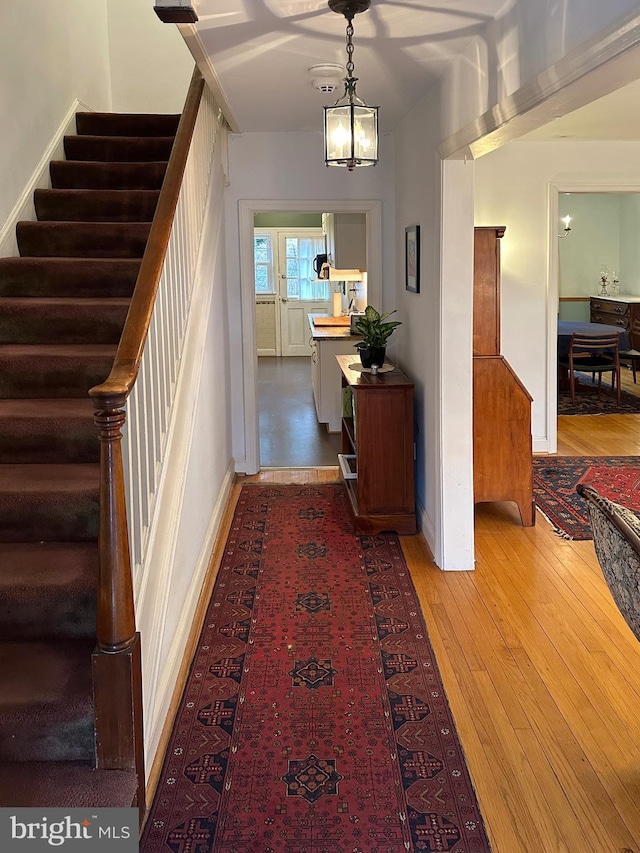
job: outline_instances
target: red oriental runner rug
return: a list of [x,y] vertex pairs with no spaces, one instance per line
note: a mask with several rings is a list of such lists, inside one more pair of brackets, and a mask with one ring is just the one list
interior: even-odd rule
[[141,843],[142,852],[176,851],[183,853],[395,853],[443,851],[454,853],[485,853],[490,849],[412,582],[396,535],[355,536],[349,519],[346,496],[341,485],[267,487],[247,484],[242,490],[192,668],[176,720],[155,799]]
[[603,496],[640,514],[640,456],[628,457],[541,457],[533,459],[533,490],[537,507],[560,535],[567,539],[578,540],[592,539],[587,503],[576,491],[577,483],[584,483],[593,487]]

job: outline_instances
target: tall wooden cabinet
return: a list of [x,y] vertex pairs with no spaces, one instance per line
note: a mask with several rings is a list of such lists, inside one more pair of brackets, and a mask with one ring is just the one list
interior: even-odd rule
[[342,450],[340,461],[342,478],[346,486],[356,531],[360,534],[374,534],[388,529],[406,535],[416,532],[414,482],[413,383],[399,369],[375,375],[351,369],[349,365],[354,362],[353,356],[336,356],[341,369],[344,400],[342,424]]
[[495,501],[513,501],[517,504],[523,525],[532,526],[535,522],[535,507],[533,496],[532,448],[531,437],[531,396],[500,351],[500,238],[505,234],[505,227],[476,227],[474,235],[473,404],[474,494],[474,502]]

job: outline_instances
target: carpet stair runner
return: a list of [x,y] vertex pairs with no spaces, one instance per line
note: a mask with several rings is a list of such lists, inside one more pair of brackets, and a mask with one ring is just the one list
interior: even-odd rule
[[131,806],[138,786],[134,772],[94,769],[94,718],[90,659],[95,646],[99,472],[99,444],[88,390],[108,376],[123,327],[180,116],[79,113],[76,122],[78,135],[64,138],[66,160],[50,163],[51,189],[36,189],[34,199],[38,221],[17,223],[16,233],[20,257],[0,258],[0,626],[0,806]]

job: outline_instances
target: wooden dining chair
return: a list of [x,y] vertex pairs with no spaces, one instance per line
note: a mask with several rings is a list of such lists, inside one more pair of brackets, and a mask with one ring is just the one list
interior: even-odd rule
[[[632,371],[634,385],[637,381],[637,374],[638,366],[640,363],[640,351],[633,348],[626,350],[620,350],[619,355],[621,365],[629,366]],[[640,335],[640,319],[635,317],[630,332],[631,341],[638,338],[636,336]]]
[[594,381],[598,374],[598,382],[597,389],[600,394],[603,373],[611,373],[612,379],[612,391],[617,391],[617,402],[620,403],[621,390],[620,385],[619,332],[608,334],[598,334],[592,335],[572,333],[568,354],[559,356],[559,364],[568,371],[572,402],[575,402],[576,377],[574,372],[578,371],[591,374]]

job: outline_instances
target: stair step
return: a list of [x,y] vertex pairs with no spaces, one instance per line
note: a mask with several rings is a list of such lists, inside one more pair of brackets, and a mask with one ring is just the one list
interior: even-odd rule
[[43,807],[68,809],[73,807],[90,808],[129,808],[134,803],[137,790],[137,780],[135,772],[120,770],[94,770],[91,762],[34,761],[25,763],[15,762],[0,763],[0,801],[3,807],[14,808]]
[[11,399],[27,398],[32,399],[84,397],[93,386],[102,383],[109,375],[117,349],[115,345],[10,345],[0,345],[0,398]]
[[176,133],[181,115],[173,114],[134,114],[90,112],[77,112],[76,117],[76,127],[79,135],[92,135],[141,136],[172,136]]
[[122,258],[142,258],[150,229],[149,223],[108,223],[38,222],[22,221],[17,224],[16,232],[18,245],[21,256],[53,257]]
[[91,655],[95,644],[95,640],[0,642],[0,761],[59,761],[90,760],[94,749],[94,734],[91,671]]
[[64,160],[50,162],[50,175],[53,188],[81,189],[141,189],[156,190],[161,188],[167,166],[166,161],[132,163],[128,162],[101,162]]
[[72,344],[95,343],[118,344],[131,300],[124,298],[79,298],[25,297],[0,297],[0,344],[54,344],[61,343]]
[[65,258],[45,257],[22,257],[0,258],[0,296],[105,297],[130,297],[133,291],[141,263],[140,259],[100,258]]
[[98,551],[96,543],[0,543],[0,641],[15,640],[88,638],[95,641],[98,564]]
[[70,160],[89,161],[109,161],[132,162],[168,160],[174,140],[173,136],[158,137],[130,136],[65,136],[64,141],[65,157]]
[[98,525],[99,464],[84,463],[76,464],[0,464],[0,542],[97,542]]
[[36,189],[34,193],[34,202],[37,218],[41,221],[108,222],[151,222],[157,205],[159,190],[118,190],[111,189],[103,190],[81,189]]
[[93,420],[94,403],[87,397],[66,399],[56,399],[0,400],[0,463],[13,463],[17,464],[99,462],[99,447],[98,432]]

